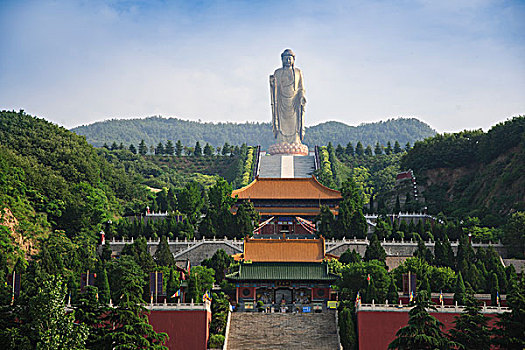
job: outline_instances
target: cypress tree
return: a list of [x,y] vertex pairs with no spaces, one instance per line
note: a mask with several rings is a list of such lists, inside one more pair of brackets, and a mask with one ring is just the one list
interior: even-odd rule
[[202,149],[198,140],[195,145],[193,155],[196,157],[198,157],[202,156]]
[[348,142],[348,143],[345,149],[345,152],[347,156],[352,157],[354,156],[354,148],[351,142]]
[[163,146],[162,142],[159,142],[156,148],[155,149],[155,154],[158,155],[163,155],[165,152],[164,146]]
[[167,294],[168,302],[176,302],[175,298],[171,298],[176,292],[178,290],[179,286],[176,270],[172,268],[170,268],[170,272],[169,277],[167,284]]
[[137,154],[137,150],[133,144],[130,144],[129,147],[130,152],[134,154]]
[[385,154],[389,155],[392,154],[393,150],[391,144],[390,140],[389,142],[388,140],[387,145],[385,149]]
[[358,252],[355,249],[351,251],[348,249],[340,256],[339,261],[343,264],[357,263],[362,262],[362,258]]
[[401,207],[400,202],[399,195],[398,196],[397,194],[396,199],[395,205],[393,211],[396,215],[397,214],[401,212]]
[[178,157],[182,156],[182,151],[183,153],[184,148],[181,142],[181,140],[177,140],[175,147],[175,155]]
[[105,267],[100,262],[95,282],[98,289],[99,297],[99,302],[104,305],[108,305],[111,297],[110,288],[107,272]]
[[499,293],[500,288],[499,287],[499,283],[497,274],[493,272],[491,275],[490,282],[490,283],[491,305],[496,306],[498,303],[497,297]]
[[352,350],[357,348],[356,339],[355,329],[354,324],[352,318],[351,310],[345,306],[339,313],[339,331],[341,342],[341,346],[342,344],[344,350]]
[[139,144],[138,149],[138,153],[141,155],[146,155],[148,151],[148,149],[143,139],[142,139],[140,143]]
[[505,349],[525,349],[525,276],[523,273],[519,280],[512,280],[508,282],[512,285],[511,286],[507,295],[507,303],[511,311],[500,314],[497,324],[499,328],[495,330],[496,339],[495,339],[494,343]]
[[169,247],[166,236],[161,236],[157,249],[154,255],[154,259],[158,266],[168,266],[172,267],[175,266],[175,261],[173,255],[170,250]]
[[434,317],[429,314],[428,309],[436,311],[438,310],[431,305],[427,292],[422,291],[417,294],[415,301],[415,306],[409,312],[409,316],[408,325],[400,329],[396,334],[396,338],[389,345],[388,349],[448,349],[452,344],[444,334],[441,329],[444,325]]
[[453,341],[460,345],[460,348],[471,349],[487,350],[491,349],[491,333],[488,324],[489,318],[480,312],[479,302],[474,298],[472,294],[468,294],[465,299],[465,310],[460,315],[455,317],[455,327],[449,331]]
[[401,153],[402,151],[401,147],[398,141],[396,139],[394,146],[393,152],[396,153]]
[[167,140],[167,142],[164,148],[165,154],[169,155],[173,155],[175,150],[173,144],[171,140]]
[[383,153],[383,149],[381,145],[380,145],[378,141],[375,146],[374,151],[375,155],[381,155]]
[[203,152],[204,156],[209,157],[211,157],[213,155],[214,149],[208,144],[210,143],[206,143],[205,148],[204,146],[204,150]]
[[364,148],[361,142],[359,141],[358,140],[355,150],[355,155],[358,156],[363,156],[364,154]]
[[399,299],[399,296],[397,288],[395,284],[394,277],[392,276],[390,280],[389,288],[387,294],[387,299],[390,304],[397,304]]
[[319,222],[317,229],[318,229],[318,232],[326,238],[334,238],[334,227],[335,219],[334,215],[330,209],[327,205],[322,205],[320,211],[319,215],[316,217],[316,221]]
[[466,288],[463,280],[461,272],[458,272],[456,279],[456,281],[454,293],[454,301],[458,303],[460,305],[464,305],[465,303]]
[[384,249],[379,241],[376,234],[373,234],[370,243],[365,252],[364,259],[364,261],[377,260],[381,261],[381,262],[385,263],[386,257],[386,253]]
[[356,184],[353,178],[349,177],[342,185],[341,192],[343,199],[340,204],[339,214],[337,218],[337,224],[338,238],[353,236],[360,238],[364,238],[367,231],[367,223],[362,211],[363,203],[362,193]]

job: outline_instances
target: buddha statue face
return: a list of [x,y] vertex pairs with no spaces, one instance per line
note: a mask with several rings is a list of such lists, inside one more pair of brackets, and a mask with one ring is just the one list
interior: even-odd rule
[[282,57],[282,61],[283,67],[289,67],[293,66],[294,62],[294,56],[290,55],[283,55]]

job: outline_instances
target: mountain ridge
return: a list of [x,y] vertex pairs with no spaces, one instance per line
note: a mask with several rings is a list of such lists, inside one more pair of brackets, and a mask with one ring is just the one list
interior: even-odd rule
[[[217,123],[186,120],[172,117],[168,118],[155,116],[145,118],[125,119],[112,119],[76,127],[69,130],[86,137],[87,141],[93,145],[99,147],[105,143],[109,144],[113,142],[122,143],[127,146],[131,143],[136,145],[143,139],[149,145],[156,145],[160,142],[181,140],[184,145],[193,146],[195,142],[210,143],[213,147],[221,146],[226,142],[235,145],[246,143],[250,145],[261,145],[264,150],[274,142],[270,123],[252,122],[239,123],[221,122]],[[415,118],[397,118],[371,123],[363,123],[357,126],[351,126],[338,121],[327,121],[306,128],[306,133],[303,142],[312,148],[316,145],[324,145],[331,141],[334,145],[340,143],[345,145],[349,142],[355,143],[359,141],[366,145],[373,145],[377,142],[384,145],[390,142],[398,141],[402,144],[415,142],[435,135],[437,132],[427,124]]]

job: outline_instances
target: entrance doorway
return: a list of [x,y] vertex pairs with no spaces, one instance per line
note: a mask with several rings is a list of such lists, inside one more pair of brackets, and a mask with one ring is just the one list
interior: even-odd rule
[[292,302],[292,290],[288,288],[280,288],[275,291],[275,302],[278,304],[283,304],[283,300],[284,300],[284,304],[291,304]]

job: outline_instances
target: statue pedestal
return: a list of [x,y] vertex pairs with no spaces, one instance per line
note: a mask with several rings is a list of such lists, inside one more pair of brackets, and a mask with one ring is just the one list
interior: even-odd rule
[[269,155],[295,155],[308,156],[308,148],[305,144],[295,142],[291,143],[282,142],[277,144],[271,145],[268,150]]

